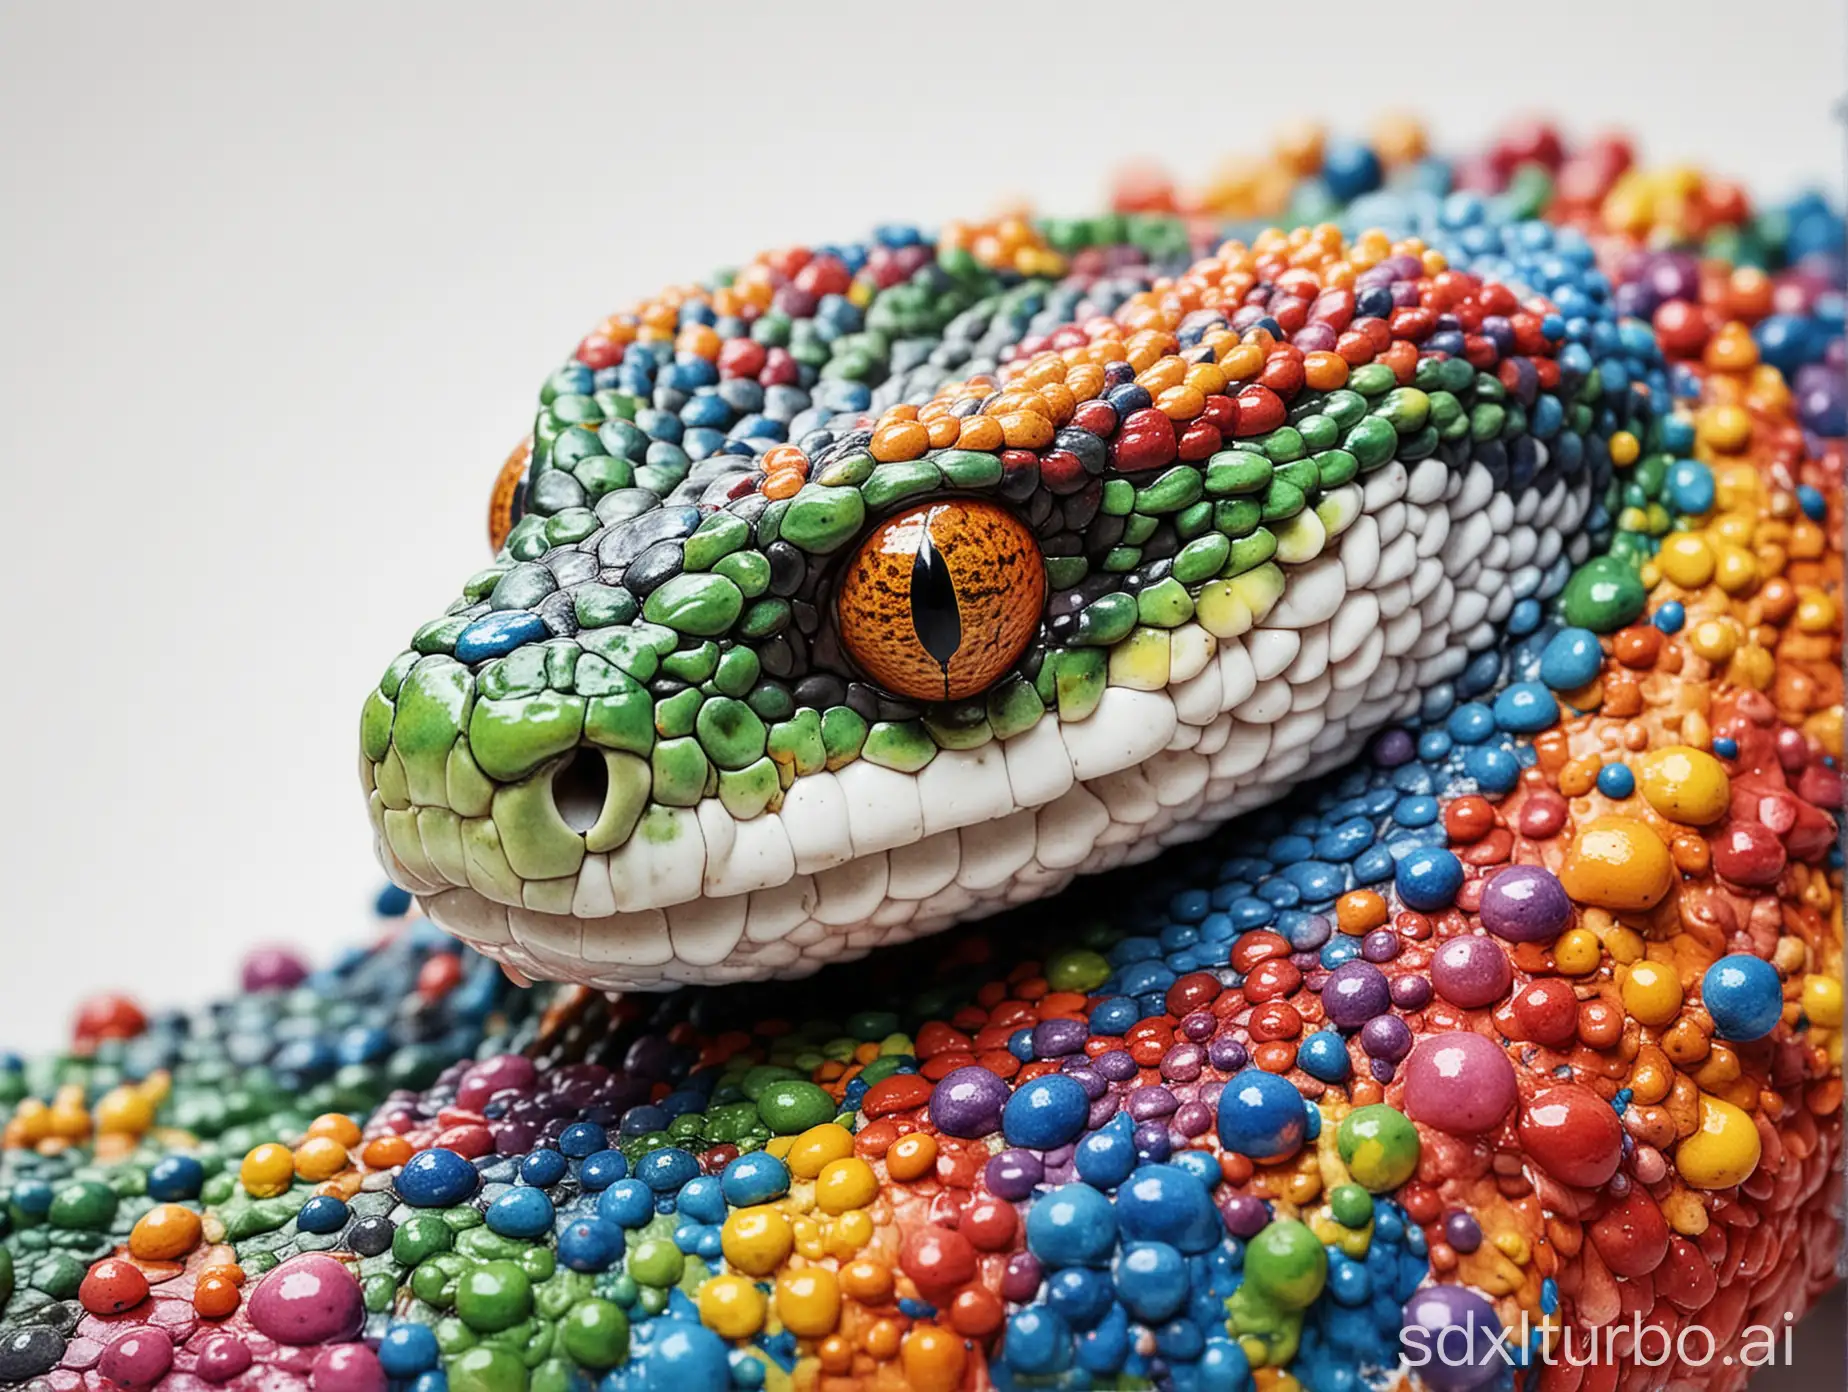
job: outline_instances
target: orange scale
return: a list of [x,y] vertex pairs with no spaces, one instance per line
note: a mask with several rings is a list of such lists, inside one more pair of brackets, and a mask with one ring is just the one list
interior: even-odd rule
[[790,469],[806,471],[809,463],[806,453],[799,446],[787,444],[778,444],[767,450],[762,458],[766,471],[779,471]]
[[373,1170],[389,1169],[404,1164],[415,1153],[412,1144],[401,1135],[389,1134],[376,1137],[367,1143],[361,1153],[362,1162]]
[[945,414],[931,419],[925,427],[929,446],[933,449],[945,449],[955,445],[960,437],[961,423],[955,418]]
[[1041,386],[1037,393],[1043,405],[1043,412],[1056,425],[1069,420],[1076,409],[1077,397],[1065,381],[1057,380]]
[[1020,376],[1021,385],[1033,389],[1041,389],[1053,383],[1062,382],[1066,376],[1066,364],[1061,355],[1053,350],[1047,350],[1033,356]]
[[1064,374],[1064,390],[1071,393],[1074,406],[1081,401],[1089,401],[1103,390],[1103,369],[1094,362],[1079,362]]
[[[881,1362],[888,1362],[898,1355],[903,1332],[902,1324],[890,1318],[879,1318],[867,1325],[861,1336],[861,1346],[868,1355]],[[844,1267],[842,1274],[844,1279],[847,1271]]]
[[875,429],[869,447],[875,459],[881,462],[901,462],[920,458],[929,447],[929,435],[926,428],[914,420],[901,420],[884,422]]
[[1138,373],[1135,381],[1154,396],[1170,387],[1178,385],[1184,380],[1187,368],[1186,362],[1178,356],[1165,355]]
[[1157,395],[1154,404],[1154,408],[1173,421],[1180,422],[1192,420],[1205,410],[1205,395],[1197,389],[1183,384],[1168,388]]
[[1005,439],[1003,426],[993,416],[973,415],[960,420],[957,444],[963,449],[981,451],[993,451],[1002,447]]
[[1016,386],[1011,386],[994,397],[985,407],[983,413],[998,418],[1011,413],[1033,408],[1041,404],[1035,392],[1023,390]]

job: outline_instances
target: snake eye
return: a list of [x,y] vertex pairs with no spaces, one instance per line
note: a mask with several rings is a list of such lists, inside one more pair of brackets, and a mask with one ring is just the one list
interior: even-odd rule
[[1041,621],[1046,588],[1044,560],[1029,529],[1006,509],[978,499],[938,501],[897,514],[880,524],[862,543],[845,571],[837,601],[840,636],[849,654],[867,676],[893,694],[915,700],[958,700],[981,692],[1015,665]]
[[526,476],[531,457],[531,442],[529,438],[522,441],[507,458],[497,476],[490,499],[488,519],[488,529],[491,549],[498,554],[512,528],[525,513]]

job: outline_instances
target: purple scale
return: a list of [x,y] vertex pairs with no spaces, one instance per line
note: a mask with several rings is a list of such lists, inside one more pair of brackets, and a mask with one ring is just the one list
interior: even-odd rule
[[1165,1080],[1176,1082],[1191,1082],[1199,1076],[1204,1066],[1205,1056],[1204,1050],[1196,1043],[1178,1043],[1167,1051],[1160,1063],[1160,1071]]
[[1483,926],[1494,935],[1510,942],[1539,942],[1555,940],[1572,921],[1572,901],[1557,876],[1541,865],[1513,865],[1502,870],[1487,881],[1482,890],[1479,913]]
[[1148,1162],[1158,1164],[1166,1161],[1172,1152],[1172,1142],[1165,1124],[1155,1121],[1146,1121],[1136,1127],[1132,1138],[1138,1155]]
[[1363,1049],[1369,1056],[1395,1063],[1406,1056],[1413,1044],[1413,1035],[1407,1023],[1397,1015],[1383,1014],[1365,1024],[1361,1032],[1360,1038]]
[[1384,974],[1369,961],[1350,960],[1334,970],[1323,987],[1321,997],[1324,1013],[1329,1021],[1341,1029],[1356,1029],[1390,1008],[1390,987]]
[[1429,1003],[1432,993],[1430,981],[1424,976],[1406,972],[1391,979],[1391,990],[1394,1006],[1404,1010],[1419,1010]]
[[984,1180],[989,1191],[1013,1203],[1026,1199],[1043,1179],[1044,1167],[1039,1157],[1025,1150],[1006,1149],[991,1157],[984,1170]]
[[1031,1300],[1039,1291],[1043,1278],[1043,1271],[1038,1259],[1028,1252],[1022,1251],[1010,1256],[1004,1269],[1001,1292],[1004,1298],[1012,1302],[1023,1304]]
[[1695,300],[1699,298],[1699,272],[1694,258],[1680,254],[1668,253],[1656,257],[1648,275],[1648,284],[1661,300],[1682,299]]
[[975,1064],[953,1070],[937,1083],[928,1102],[930,1118],[939,1131],[964,1139],[975,1139],[991,1134],[999,1128],[1002,1111],[1010,1095],[1007,1084],[992,1072]]
[[1062,1070],[1064,1074],[1080,1084],[1090,1102],[1095,1102],[1108,1092],[1108,1083],[1096,1069],[1089,1066],[1088,1061],[1079,1058],[1070,1060]]
[[1452,938],[1440,946],[1430,961],[1430,978],[1435,991],[1451,1004],[1468,1009],[1484,1007],[1501,1000],[1512,986],[1512,969],[1505,951],[1495,939],[1477,935]]
[[1091,1104],[1087,1115],[1086,1130],[1097,1130],[1109,1122],[1117,1113],[1120,1108],[1120,1099],[1114,1094],[1106,1093]]
[[1248,1061],[1248,1053],[1244,1045],[1230,1035],[1226,1034],[1215,1037],[1208,1046],[1208,1058],[1214,1068],[1226,1073],[1235,1073],[1244,1067]]
[[1192,1012],[1181,1020],[1179,1031],[1183,1037],[1191,1042],[1203,1044],[1212,1037],[1218,1026],[1218,1019],[1209,1011],[1202,1010]]
[[1126,1050],[1114,1049],[1099,1055],[1093,1060],[1093,1066],[1108,1080],[1114,1082],[1123,1082],[1137,1075],[1139,1067]]
[[1460,1210],[1452,1210],[1446,1216],[1444,1222],[1445,1241],[1458,1253],[1467,1255],[1477,1250],[1482,1242],[1482,1231],[1476,1219],[1468,1213]]
[[1627,282],[1616,287],[1611,296],[1612,309],[1618,314],[1625,317],[1650,318],[1661,303],[1660,297],[1646,284],[1639,282]]
[[494,1124],[491,1129],[497,1153],[504,1155],[524,1155],[532,1150],[537,1134],[536,1128],[529,1122],[511,1122],[503,1120]]
[[1366,961],[1377,964],[1388,962],[1394,959],[1400,951],[1400,942],[1397,933],[1389,928],[1378,928],[1366,934],[1362,942],[1362,956]]
[[1383,1085],[1391,1083],[1396,1073],[1396,1064],[1380,1058],[1372,1058],[1369,1064],[1369,1071],[1374,1080]]
[[1323,323],[1307,323],[1292,337],[1292,342],[1305,352],[1332,351],[1338,336],[1330,325]]
[[1372,759],[1379,767],[1389,769],[1399,767],[1409,762],[1415,757],[1416,749],[1415,741],[1409,732],[1401,728],[1392,728],[1383,732],[1374,739],[1372,746]]
[[1170,1116],[1178,1109],[1179,1101],[1171,1090],[1161,1084],[1135,1088],[1127,1097],[1127,1108],[1131,1117],[1138,1122]]
[[309,967],[297,954],[285,948],[268,947],[255,950],[246,957],[242,969],[242,986],[246,993],[291,989],[303,982],[309,974]]
[[1213,1110],[1197,1100],[1183,1103],[1170,1120],[1173,1129],[1190,1140],[1204,1134],[1216,1124]]
[[1420,1331],[1422,1346],[1434,1354],[1420,1370],[1422,1380],[1437,1392],[1469,1392],[1494,1380],[1500,1365],[1496,1349],[1503,1326],[1491,1303],[1473,1288],[1449,1283],[1421,1287],[1405,1304],[1401,1318],[1404,1329]]
[[1264,1200],[1251,1195],[1231,1195],[1221,1203],[1221,1212],[1228,1232],[1241,1239],[1248,1239],[1255,1236],[1270,1223],[1270,1211]]
[[1031,1036],[1033,1052],[1036,1059],[1054,1059],[1082,1052],[1089,1031],[1083,1021],[1068,1019],[1055,1019],[1042,1022],[1035,1026]]

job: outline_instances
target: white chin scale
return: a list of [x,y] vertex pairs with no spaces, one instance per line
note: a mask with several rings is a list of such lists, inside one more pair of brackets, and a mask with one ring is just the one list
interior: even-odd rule
[[381,861],[441,927],[525,975],[615,991],[667,989],[675,985],[795,977],[1056,892],[1076,877],[1147,859],[1169,845],[1201,838],[1232,816],[1273,800],[1304,779],[1351,761],[1371,732],[1415,714],[1427,689],[1462,672],[1471,654],[1489,647],[1516,601],[1536,594],[1561,555],[1579,561],[1588,484],[1509,498],[1479,464],[1457,474],[1433,457],[1411,468],[1392,462],[1365,481],[1365,509],[1316,559],[1287,568],[1284,595],[1254,628],[1225,640],[1192,623],[1174,631],[1169,684],[1154,692],[1113,685],[1087,720],[1063,725],[1050,714],[1025,733],[969,751],[942,751],[917,775],[860,762],[796,779],[778,810],[741,822],[710,798],[695,809],[655,808],[621,851],[584,858],[568,914],[496,901],[476,887],[443,887],[412,876],[381,842]]

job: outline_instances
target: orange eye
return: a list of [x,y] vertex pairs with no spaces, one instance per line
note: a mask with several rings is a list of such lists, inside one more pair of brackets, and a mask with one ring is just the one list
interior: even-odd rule
[[1006,509],[981,500],[962,499],[932,503],[895,515],[880,525],[859,547],[846,572],[837,598],[841,639],[851,657],[870,678],[894,694],[916,700],[956,700],[982,692],[1015,664],[1041,622],[1046,586],[1044,559],[1029,529]]
[[492,551],[499,552],[512,528],[524,512],[524,482],[531,455],[531,437],[521,442],[505,461],[496,479],[489,503],[488,531]]

